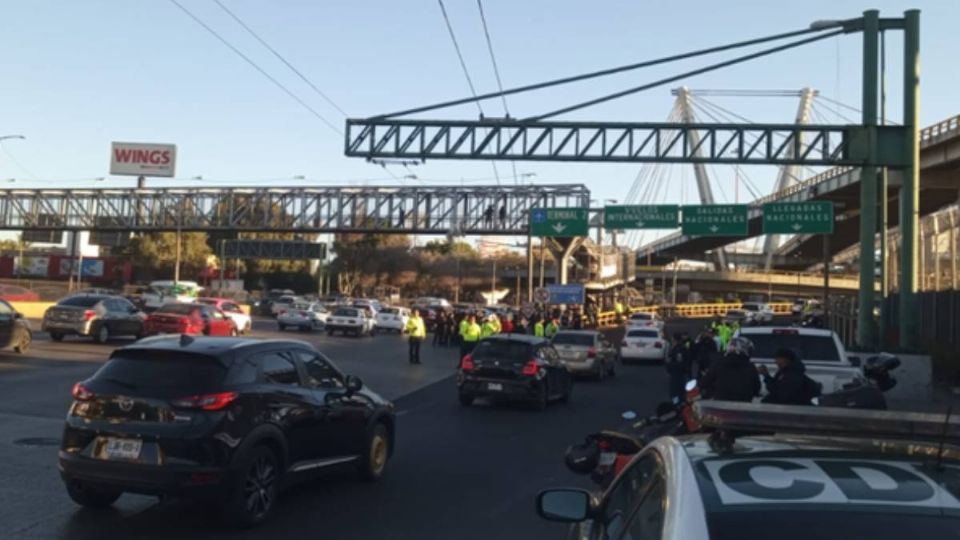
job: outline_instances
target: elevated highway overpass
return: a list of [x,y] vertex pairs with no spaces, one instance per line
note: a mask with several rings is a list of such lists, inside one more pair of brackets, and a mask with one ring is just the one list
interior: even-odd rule
[[[641,283],[651,279],[655,285],[665,281],[667,288],[673,289],[673,280],[676,279],[677,286],[688,286],[690,291],[695,291],[708,296],[713,294],[720,296],[732,293],[785,298],[806,297],[820,297],[823,292],[823,274],[800,272],[757,272],[698,270],[685,269],[674,271],[670,269],[644,267],[637,269],[637,281]],[[859,279],[857,275],[841,274],[830,274],[830,287],[831,295],[856,295],[859,288]]]

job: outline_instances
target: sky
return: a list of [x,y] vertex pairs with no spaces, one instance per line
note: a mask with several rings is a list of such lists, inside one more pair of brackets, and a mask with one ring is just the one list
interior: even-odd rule
[[[133,185],[133,178],[108,176],[110,141],[175,143],[178,149],[177,178],[168,181],[150,180],[154,186],[361,184],[489,184],[518,182],[587,184],[596,200],[624,200],[638,176],[658,179],[663,188],[642,202],[692,203],[697,196],[691,167],[519,162],[515,180],[512,164],[475,161],[432,161],[412,167],[383,167],[343,155],[343,116],[237,24],[212,0],[178,0],[187,8],[338,129],[331,128],[216,39],[169,0],[0,0],[0,30],[4,43],[0,67],[0,135],[21,134],[27,139],[3,141],[0,153],[0,187],[116,187]],[[873,7],[883,16],[898,17],[909,8],[921,8],[921,121],[924,126],[960,113],[956,89],[956,51],[960,50],[960,0],[875,0],[866,4],[844,0],[769,1],[482,0],[503,86],[510,87],[806,27],[814,20],[852,18]],[[471,95],[437,0],[221,0],[350,117],[364,117]],[[826,97],[856,108],[860,101],[861,37],[853,33],[651,90],[560,117],[569,120],[663,121],[674,104],[670,89],[684,84],[694,89],[817,89]],[[512,117],[534,115],[732,57],[717,55],[507,98]],[[443,0],[477,92],[497,90],[476,0]],[[772,167],[711,168],[718,201],[749,201],[752,190],[770,192],[777,172]],[[709,102],[753,121],[793,122],[798,98],[703,97]],[[888,111],[893,121],[901,119],[901,33],[888,34]],[[816,118],[841,124],[858,117],[854,110],[815,100]],[[473,104],[427,114],[431,118],[476,119],[478,110]],[[503,116],[503,102],[495,99],[482,103],[487,116]]]

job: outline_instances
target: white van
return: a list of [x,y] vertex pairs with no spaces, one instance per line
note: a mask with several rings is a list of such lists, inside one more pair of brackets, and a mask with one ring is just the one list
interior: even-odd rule
[[192,281],[154,281],[149,284],[148,289],[142,293],[142,297],[145,310],[154,310],[167,303],[175,302],[182,303],[191,303],[195,301],[202,289],[200,285]]

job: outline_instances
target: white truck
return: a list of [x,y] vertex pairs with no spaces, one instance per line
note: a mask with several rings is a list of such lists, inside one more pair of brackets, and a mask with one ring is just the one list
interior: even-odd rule
[[824,329],[789,327],[742,327],[736,335],[749,339],[753,343],[754,349],[751,359],[755,365],[766,365],[772,374],[776,371],[774,356],[777,350],[783,348],[793,350],[802,360],[806,368],[806,374],[822,385],[822,392],[826,394],[842,390],[844,385],[853,382],[863,382],[864,378],[860,357],[849,356],[835,332]]
[[154,281],[149,284],[149,288],[141,294],[145,311],[152,311],[168,303],[194,303],[202,288],[196,282],[190,281]]

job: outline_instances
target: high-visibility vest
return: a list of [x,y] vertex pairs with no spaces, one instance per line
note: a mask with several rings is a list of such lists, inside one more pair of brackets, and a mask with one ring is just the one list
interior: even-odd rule
[[480,326],[476,323],[470,323],[468,322],[465,330],[462,335],[464,342],[474,342],[478,341],[481,337],[481,330]]
[[406,327],[408,334],[413,338],[426,338],[426,330],[424,322],[420,316],[409,318]]
[[542,321],[537,321],[534,325],[534,336],[537,337],[544,337],[544,325]]
[[485,321],[481,328],[481,338],[489,337],[495,333],[494,325],[489,321]]
[[555,322],[551,321],[547,326],[545,330],[545,337],[552,338],[559,330],[559,326]]
[[502,325],[499,319],[500,318],[495,318],[491,320],[491,324],[495,333],[500,333],[502,330]]
[[459,334],[462,338],[463,337],[469,325],[469,321],[466,319],[462,319],[459,324]]

